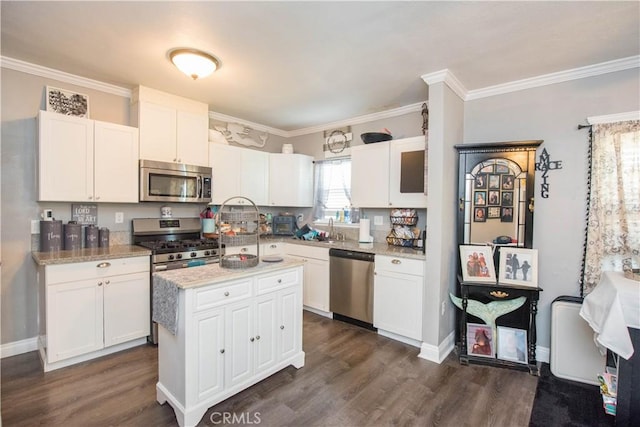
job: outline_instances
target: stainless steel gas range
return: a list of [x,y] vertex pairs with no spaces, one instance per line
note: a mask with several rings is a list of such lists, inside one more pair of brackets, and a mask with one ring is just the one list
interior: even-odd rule
[[[133,244],[144,247],[151,250],[151,273],[172,269],[192,267],[219,262],[220,256],[224,254],[224,246],[221,250],[217,239],[200,239],[200,233],[201,227],[199,218],[172,218],[168,219],[150,218],[132,219],[132,228]],[[155,344],[157,343],[157,324],[152,322],[152,334],[149,340]],[[153,279],[150,284],[153,286]]]

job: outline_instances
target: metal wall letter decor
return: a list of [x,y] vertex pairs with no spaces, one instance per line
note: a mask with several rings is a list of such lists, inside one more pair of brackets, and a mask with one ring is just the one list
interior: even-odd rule
[[535,165],[535,170],[544,172],[542,173],[541,194],[540,192],[542,198],[548,198],[550,185],[547,181],[549,171],[562,169],[562,161],[557,160],[552,162],[550,156],[545,147],[540,155],[539,160]]

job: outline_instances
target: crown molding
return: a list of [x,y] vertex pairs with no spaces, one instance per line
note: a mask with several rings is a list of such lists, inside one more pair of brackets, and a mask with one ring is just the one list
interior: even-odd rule
[[276,128],[249,121],[232,116],[212,111],[209,111],[209,118],[212,119],[229,123],[235,123],[247,126],[254,130],[262,132],[266,132],[270,134],[279,136],[287,138],[290,137],[290,132]]
[[607,115],[588,117],[587,121],[590,125],[597,124],[612,123],[616,122],[636,120],[640,120],[640,111],[634,111],[630,112],[619,113]]
[[427,85],[431,85],[437,83],[443,82],[459,96],[462,100],[466,100],[466,98],[468,91],[460,81],[447,69],[443,69],[435,72],[422,75],[421,77]]
[[131,90],[126,88],[75,75],[46,67],[4,56],[0,56],[0,67],[29,74],[52,79],[63,82],[100,91],[128,98],[131,98]]
[[479,99],[548,85],[610,73],[640,67],[640,55],[629,57],[562,71],[514,81],[469,91],[464,101]]

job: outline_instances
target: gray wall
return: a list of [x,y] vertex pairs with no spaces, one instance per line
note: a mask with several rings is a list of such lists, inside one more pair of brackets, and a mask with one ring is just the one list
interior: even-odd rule
[[533,246],[539,250],[539,286],[545,290],[541,293],[538,317],[538,345],[545,347],[550,346],[550,304],[559,295],[579,295],[579,281],[585,222],[588,130],[577,130],[577,124],[586,124],[586,117],[640,110],[640,81],[637,68],[588,78],[471,101],[465,103],[464,143],[540,139],[545,140],[537,154],[545,147],[552,160],[561,160],[563,169],[549,172],[548,181],[550,185],[549,199],[540,198],[540,172],[536,173],[534,228]]

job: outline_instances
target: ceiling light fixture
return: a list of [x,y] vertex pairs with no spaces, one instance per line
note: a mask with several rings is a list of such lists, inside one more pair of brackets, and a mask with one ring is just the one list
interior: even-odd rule
[[220,61],[212,55],[196,49],[184,48],[179,48],[168,51],[169,60],[181,71],[192,78],[194,80],[205,77],[211,74],[219,68],[220,68]]

